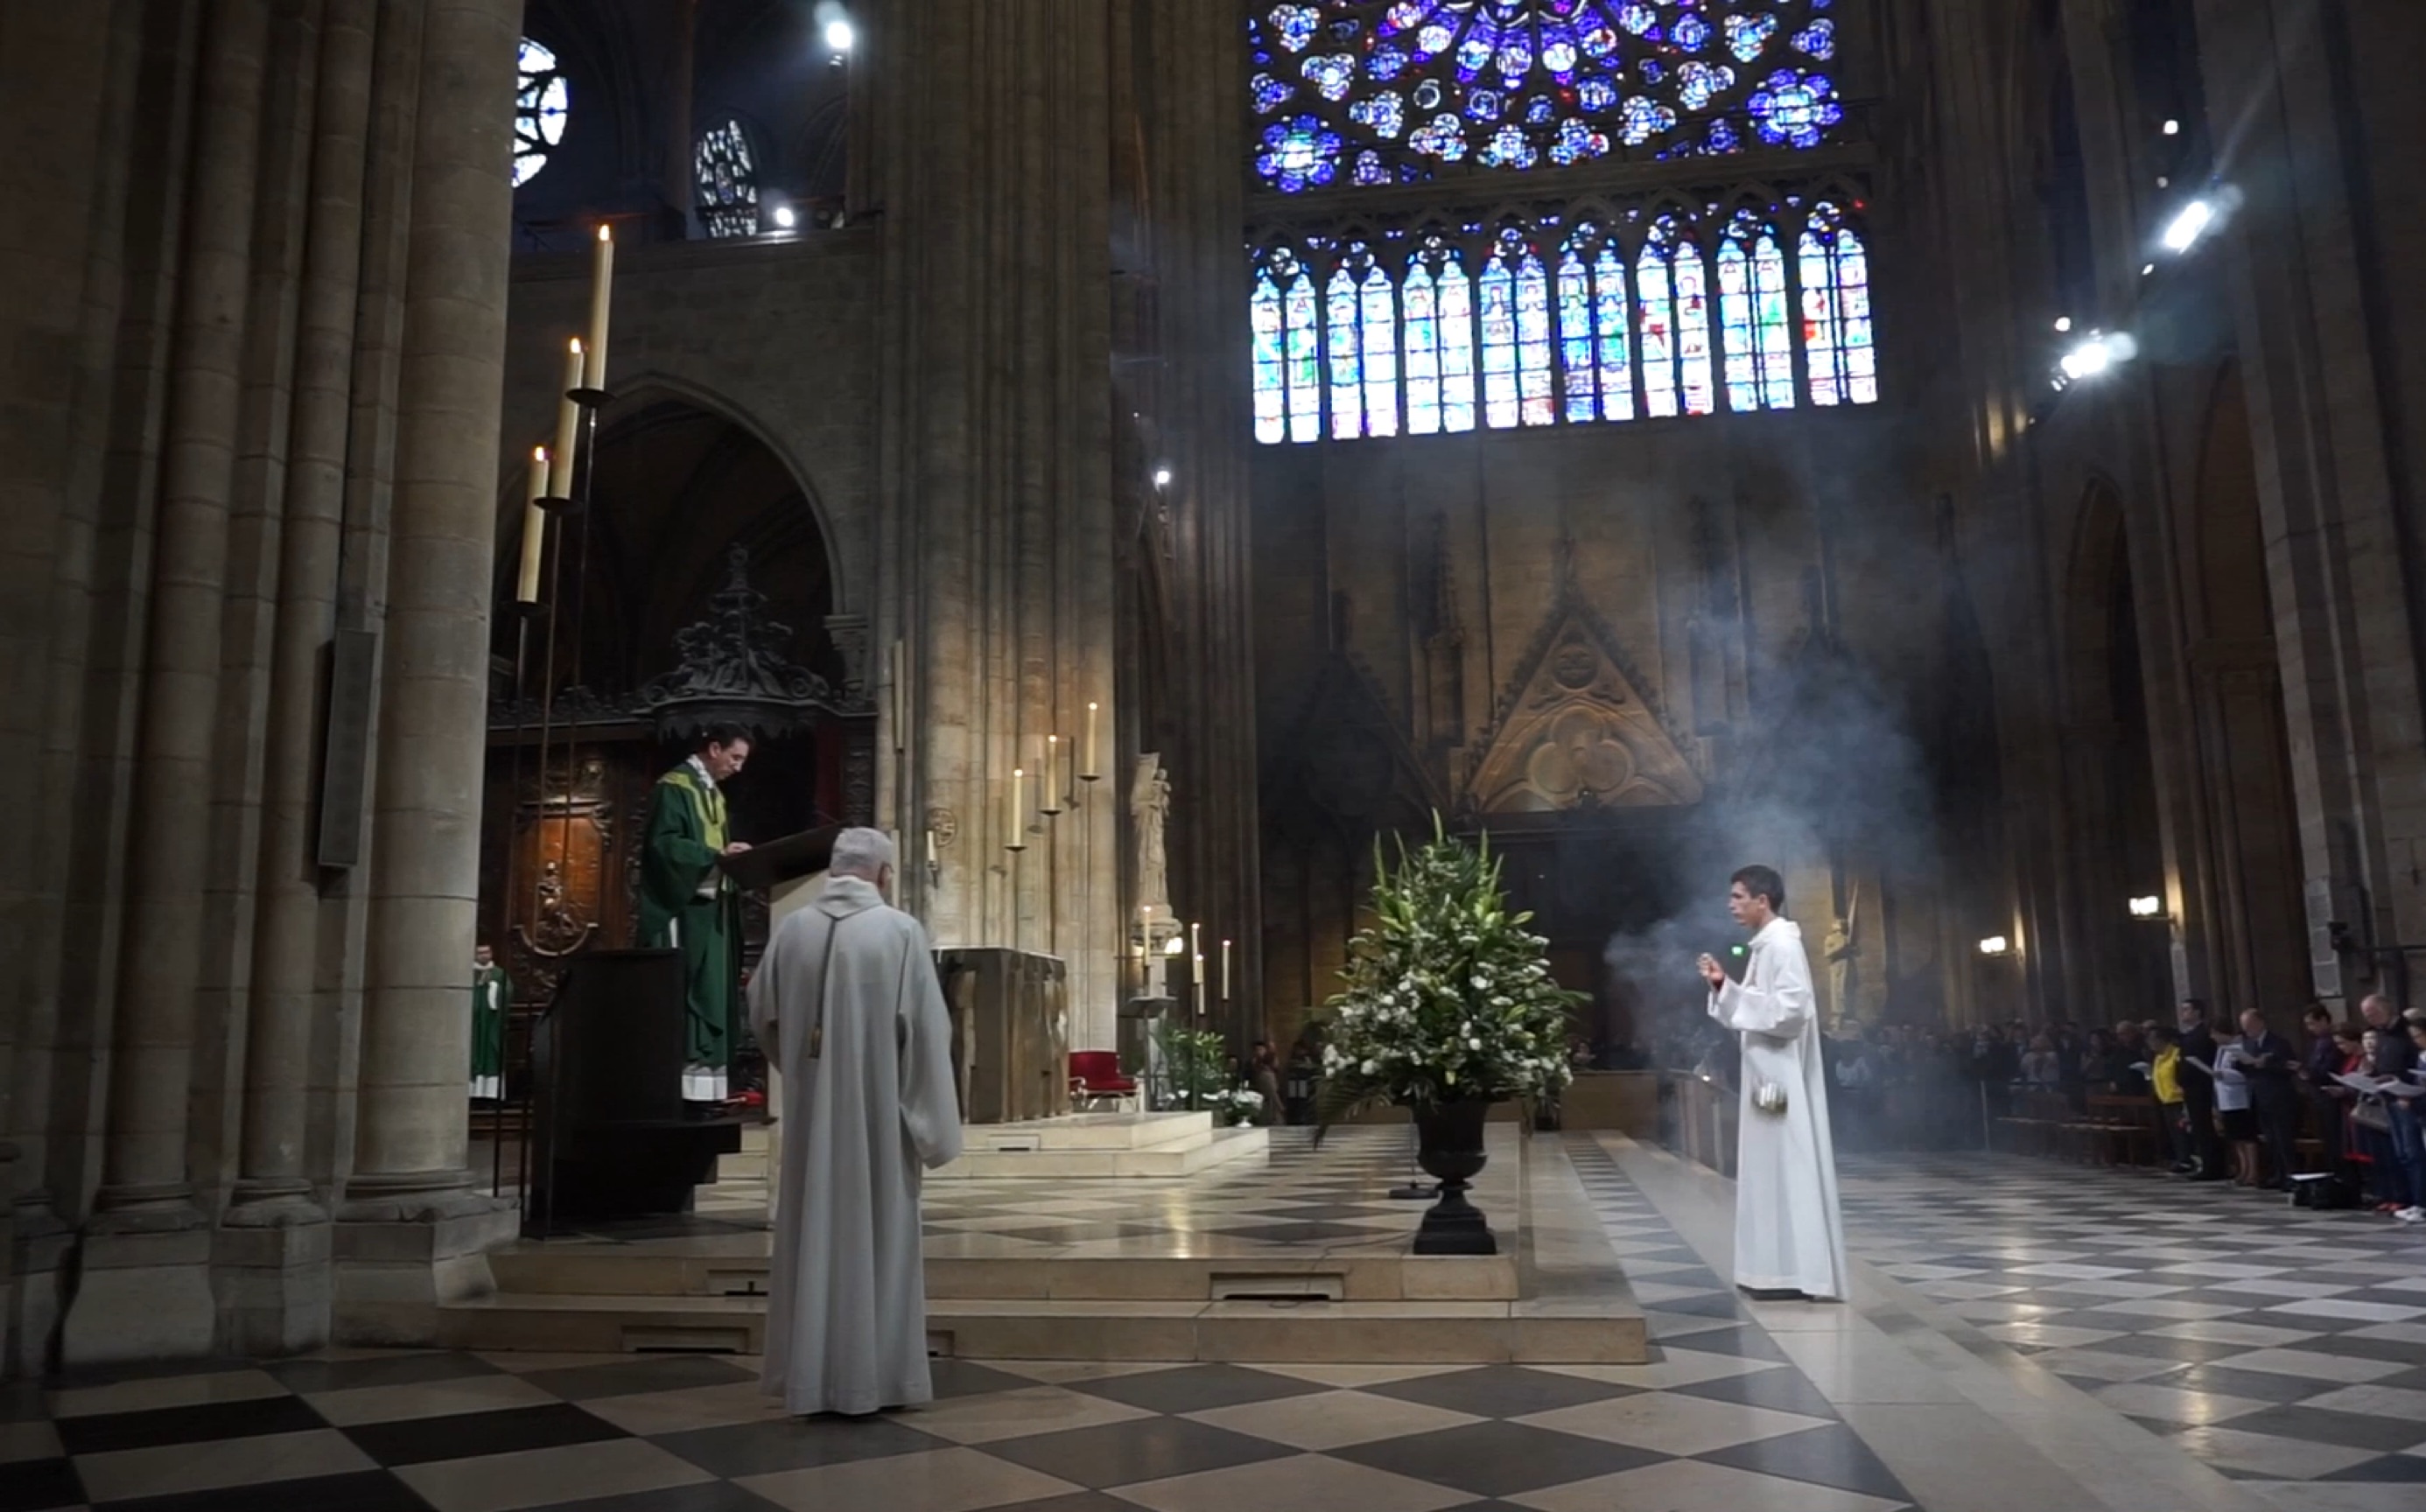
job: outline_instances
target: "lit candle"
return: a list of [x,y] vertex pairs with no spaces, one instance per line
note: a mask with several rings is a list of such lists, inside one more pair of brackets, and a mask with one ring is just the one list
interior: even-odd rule
[[1079,775],[1083,780],[1095,780],[1101,775],[1097,762],[1097,720],[1099,704],[1091,700],[1087,706],[1083,757],[1083,764]]
[[1025,844],[1026,819],[1025,799],[1025,769],[1015,767],[1012,774],[1010,808],[1010,837],[1006,847],[1014,850],[1024,849]]
[[1060,812],[1061,795],[1061,764],[1058,735],[1048,735],[1046,757],[1043,775],[1042,812],[1048,815],[1057,815]]
[[583,386],[585,377],[583,342],[578,336],[569,340],[564,370],[564,393],[560,398],[556,444],[552,456],[563,461],[550,475],[551,490],[557,497],[570,498],[573,488],[573,476],[581,410],[571,395],[571,392]]
[[932,828],[925,830],[925,854],[927,865],[930,872],[938,869],[938,859],[935,834]]
[[1224,939],[1221,943],[1221,998],[1226,1003],[1232,998],[1231,973],[1231,957],[1232,941]]
[[537,502],[547,495],[550,475],[549,453],[545,447],[534,447],[524,525],[516,602],[529,605],[538,602],[545,532],[545,514]]
[[614,256],[614,244],[610,226],[599,226],[596,237],[586,376],[587,387],[602,391],[606,388],[609,315]]
[[1197,974],[1201,977],[1203,956],[1201,948],[1201,924],[1191,923],[1189,926],[1189,953],[1198,967]]

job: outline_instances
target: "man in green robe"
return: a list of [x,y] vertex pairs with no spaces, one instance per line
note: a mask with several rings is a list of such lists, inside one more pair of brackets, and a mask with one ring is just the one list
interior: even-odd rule
[[512,985],[504,969],[494,961],[492,946],[482,943],[476,946],[472,982],[472,1025],[470,1098],[495,1102],[502,1097],[507,1021],[512,998]]
[[746,732],[720,725],[704,732],[692,756],[659,778],[654,791],[642,840],[639,942],[645,948],[674,948],[683,953],[687,990],[687,1033],[683,1095],[687,1102],[720,1102],[726,1097],[740,938],[739,892],[718,864],[722,857],[747,851],[748,845],[729,839],[722,783],[742,770],[752,748]]

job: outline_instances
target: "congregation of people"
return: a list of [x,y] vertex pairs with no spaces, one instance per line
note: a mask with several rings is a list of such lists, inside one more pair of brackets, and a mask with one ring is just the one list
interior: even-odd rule
[[[2123,1021],[2110,1027],[2017,1021],[1950,1032],[1930,1026],[1842,1024],[1823,1041],[1840,1147],[1854,1150],[1977,1148],[2000,1144],[1999,1130],[2066,1116],[2146,1119],[2159,1131],[2155,1157],[2178,1178],[2282,1193],[2321,1183],[2305,1198],[2320,1206],[2362,1206],[2409,1224],[2426,1222],[2426,1009],[2401,1010],[2379,993],[2363,999],[2354,1019],[2342,1022],[2320,1004],[2305,1008],[2293,1029],[2252,1009],[2224,1023],[2196,1000],[2178,1005],[2174,1021]],[[1732,1083],[1725,1044],[1680,1017],[1655,1043],[1651,1058],[1664,1070],[1697,1070]]]

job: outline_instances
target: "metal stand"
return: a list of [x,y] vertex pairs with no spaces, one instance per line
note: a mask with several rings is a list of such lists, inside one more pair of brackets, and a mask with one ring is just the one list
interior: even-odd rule
[[1408,1150],[1410,1175],[1415,1179],[1388,1190],[1387,1197],[1397,1200],[1429,1201],[1434,1198],[1438,1190],[1436,1186],[1421,1180],[1418,1160],[1419,1139],[1418,1134],[1411,1119]]

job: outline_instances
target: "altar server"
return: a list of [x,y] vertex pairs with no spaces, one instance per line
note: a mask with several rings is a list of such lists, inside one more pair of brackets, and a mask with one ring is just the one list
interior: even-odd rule
[[1843,1299],[1848,1282],[1825,1077],[1809,962],[1800,926],[1783,915],[1786,890],[1777,871],[1754,864],[1733,875],[1728,908],[1737,924],[1754,931],[1742,982],[1731,981],[1716,958],[1704,954],[1698,964],[1710,989],[1709,1014],[1740,1037],[1741,1053],[1735,1279],[1746,1291]]

